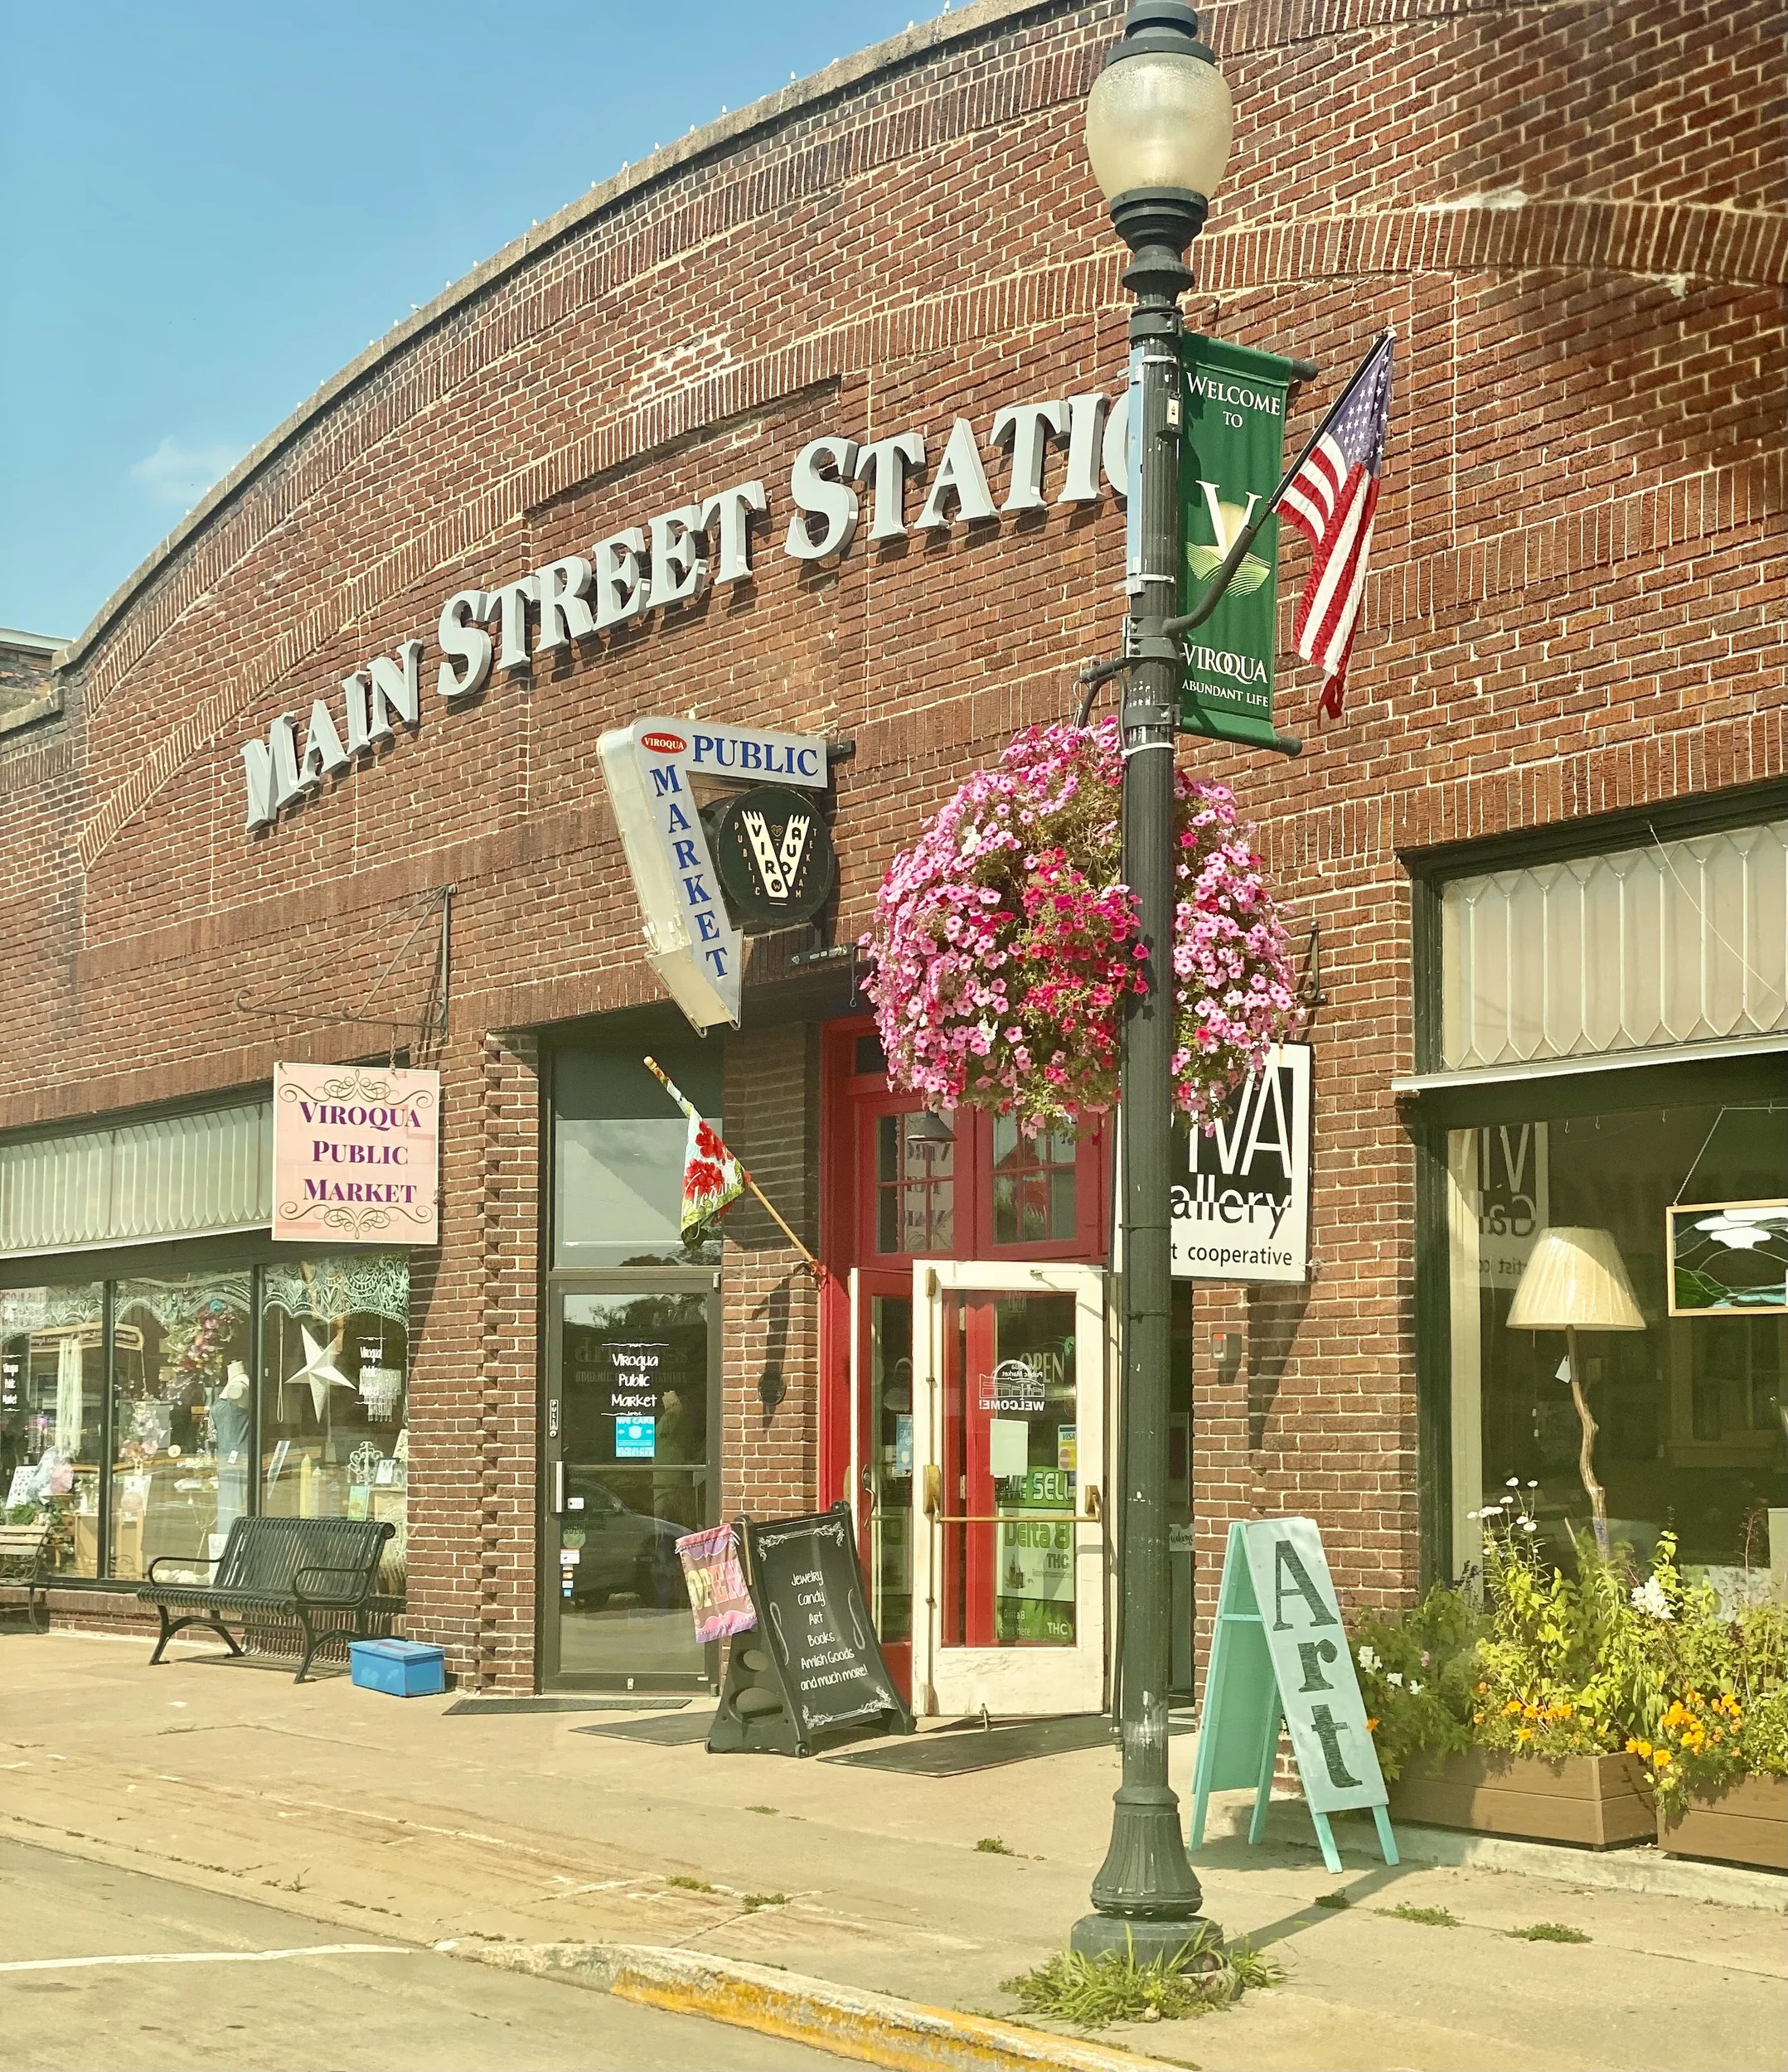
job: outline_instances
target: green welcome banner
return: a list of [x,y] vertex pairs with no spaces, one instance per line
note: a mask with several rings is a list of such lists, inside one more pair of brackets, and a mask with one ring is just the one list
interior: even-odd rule
[[[1190,612],[1206,599],[1211,579],[1243,529],[1277,487],[1282,471],[1286,396],[1292,379],[1291,362],[1280,357],[1189,333],[1182,339],[1181,544],[1180,612]],[[1267,517],[1211,617],[1183,638],[1180,727],[1185,732],[1271,747],[1277,735],[1272,714],[1279,520]]]

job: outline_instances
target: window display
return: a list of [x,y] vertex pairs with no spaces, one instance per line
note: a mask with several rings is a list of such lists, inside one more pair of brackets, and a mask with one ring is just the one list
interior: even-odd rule
[[[1577,1377],[1594,1427],[1592,1478],[1605,1488],[1609,1537],[1647,1558],[1661,1531],[1677,1532],[1684,1564],[1703,1571],[1727,1596],[1765,1585],[1771,1536],[1783,1537],[1788,1416],[1784,1405],[1788,1328],[1779,1312],[1710,1304],[1697,1313],[1672,1300],[1671,1212],[1676,1203],[1754,1203],[1779,1198],[1788,1164],[1788,1103],[1610,1112],[1448,1133],[1455,1569],[1478,1559],[1477,1526],[1466,1514],[1500,1497],[1509,1477],[1536,1484],[1534,1513],[1558,1556],[1568,1560],[1572,1535],[1592,1524],[1582,1466],[1586,1430],[1573,1399],[1565,1329],[1510,1328],[1516,1294],[1548,1232],[1601,1259],[1609,1285],[1624,1277],[1636,1312],[1577,1308]],[[1744,1280],[1754,1278],[1751,1223],[1737,1223]],[[1723,1232],[1697,1228],[1697,1240],[1713,1243]]]
[[115,1284],[113,1365],[109,1574],[122,1580],[140,1580],[160,1556],[188,1556],[199,1570],[221,1552],[230,1523],[246,1508],[250,1336],[250,1274],[243,1271],[131,1280]]
[[32,1523],[46,1518],[51,1522],[51,1563],[53,1572],[66,1576],[97,1576],[104,1407],[102,1288],[95,1285],[23,1289],[0,1292],[0,1508],[8,1523]]
[[395,1595],[405,1556],[408,1467],[407,1388],[408,1259],[395,1252],[332,1255],[269,1266],[261,1273],[260,1483],[259,1509],[265,1516],[370,1518],[390,1523],[396,1530],[386,1556],[384,1589]]

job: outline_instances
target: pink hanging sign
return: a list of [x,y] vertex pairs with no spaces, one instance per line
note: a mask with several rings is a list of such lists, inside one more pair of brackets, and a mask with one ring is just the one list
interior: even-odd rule
[[386,1245],[429,1245],[438,1243],[440,1077],[437,1072],[361,1066],[277,1064],[274,1069],[273,1237],[276,1241]]
[[681,1537],[675,1544],[683,1566],[697,1641],[704,1644],[755,1628],[757,1618],[743,1571],[733,1527],[726,1524]]

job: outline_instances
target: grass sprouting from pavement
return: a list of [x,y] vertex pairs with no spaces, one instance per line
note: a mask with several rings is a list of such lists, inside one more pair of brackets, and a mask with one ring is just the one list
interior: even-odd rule
[[671,1887],[704,1893],[711,1893],[716,1889],[707,1881],[691,1876],[678,1875],[668,1877],[666,1883]]
[[1316,1906],[1329,1910],[1343,1910],[1349,1909],[1352,1903],[1345,1892],[1331,1891],[1317,1895],[1314,1901]]
[[1010,1857],[1015,1853],[1001,1837],[991,1836],[978,1838],[974,1846],[977,1852]]
[[1538,1942],[1579,1944],[1589,1943],[1592,1939],[1589,1934],[1568,1924],[1557,1922],[1539,1922],[1509,1929],[1507,1933],[1513,1939]]
[[1426,1925],[1451,1928],[1463,1924],[1458,1917],[1444,1907],[1426,1907],[1404,1904],[1392,1908],[1375,1910],[1381,1915]]
[[786,1905],[788,1902],[787,1895],[779,1892],[771,1893],[750,1893],[744,1895],[742,1904],[746,1912],[753,1912],[766,1908]]
[[1226,1947],[1207,1929],[1173,1957],[1139,1964],[1131,1950],[1107,1952],[1093,1958],[1072,1952],[1059,1952],[1032,1971],[1003,1981],[1001,1989],[1014,1995],[1025,2013],[1093,2030],[1118,2021],[1150,2022],[1194,2016],[1229,2005],[1248,1987],[1268,1987],[1283,1980],[1283,1968],[1243,1942]]

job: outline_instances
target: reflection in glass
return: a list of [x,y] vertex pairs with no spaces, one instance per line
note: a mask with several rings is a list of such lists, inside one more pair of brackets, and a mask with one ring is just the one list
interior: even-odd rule
[[1538,1234],[1550,1226],[1583,1226],[1611,1232],[1646,1320],[1644,1332],[1579,1334],[1583,1382],[1599,1431],[1595,1450],[1614,1537],[1646,1557],[1664,1529],[1678,1533],[1680,1559],[1730,1595],[1769,1566],[1769,1513],[1781,1511],[1788,1450],[1783,1411],[1788,1325],[1778,1316],[1667,1314],[1666,1208],[1675,1200],[1715,1203],[1779,1194],[1788,1164],[1788,1111],[1710,1106],[1503,1125],[1448,1134],[1455,1568],[1462,1571],[1478,1558],[1477,1527],[1464,1513],[1500,1498],[1508,1477],[1537,1483],[1536,1508],[1552,1557],[1569,1561],[1572,1532],[1588,1529],[1587,1503],[1577,1469],[1581,1429],[1560,1369],[1564,1334],[1509,1329],[1509,1303]]
[[[719,1263],[719,1239],[686,1247],[680,1229],[681,1184],[688,1127],[686,1117],[643,1064],[644,1045],[569,1049],[558,1055],[554,1069],[554,1258],[558,1266],[604,1269],[654,1263]],[[721,1127],[721,1046],[672,1037],[650,1046],[666,1072],[707,1119]]]
[[881,1253],[921,1254],[950,1251],[954,1245],[953,1198],[956,1173],[953,1126],[951,1119],[919,1111],[877,1118],[876,1181],[877,1251]]
[[375,1518],[394,1525],[381,1574],[381,1590],[401,1595],[406,1560],[408,1451],[407,1403],[408,1259],[404,1253],[366,1252],[280,1261],[263,1273],[259,1457],[260,1510],[268,1516]]
[[102,1290],[97,1285],[41,1287],[0,1292],[0,1509],[9,1523],[51,1524],[50,1565],[57,1574],[94,1578],[99,1573],[99,1491],[104,1406]]
[[708,1456],[708,1300],[702,1293],[675,1291],[655,1295],[568,1294],[564,1300],[561,1353],[564,1511],[559,1518],[560,1675],[703,1674],[705,1653],[696,1639],[675,1541],[710,1522]]
[[884,1644],[910,1641],[912,1624],[911,1546],[913,1455],[912,1298],[875,1296],[871,1299],[870,1331],[870,1542],[872,1618]]
[[195,1581],[206,1577],[209,1561],[220,1554],[231,1521],[248,1508],[250,1386],[250,1274],[245,1271],[136,1279],[117,1284],[114,1300],[110,1573],[120,1580],[140,1579],[162,1555],[188,1559]]
[[1042,1293],[951,1297],[945,1319],[944,1486],[947,1500],[944,1534],[944,1644],[976,1647],[1012,1645],[1073,1646],[1077,1636],[1075,1513],[1078,1484],[1076,1305],[1071,1294]]
[[1076,1168],[1078,1141],[1066,1130],[1046,1130],[1033,1137],[1024,1135],[1014,1117],[996,1115],[992,1126],[994,1161],[993,1197],[996,1244],[1005,1245],[1073,1240],[1077,1227]]

